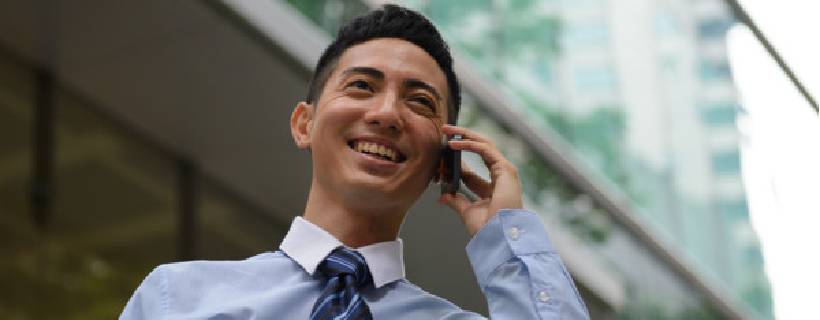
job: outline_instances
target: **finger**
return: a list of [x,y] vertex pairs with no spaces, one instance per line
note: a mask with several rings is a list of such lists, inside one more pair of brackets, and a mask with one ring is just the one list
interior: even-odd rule
[[481,198],[485,199],[491,197],[492,193],[492,187],[491,183],[483,178],[479,175],[473,171],[462,161],[462,179],[467,187],[473,192]]
[[469,140],[482,142],[491,143],[491,140],[485,136],[479,133],[469,129],[462,127],[455,126],[449,125],[444,125],[442,128],[442,132],[448,135],[453,135],[457,134],[461,135],[464,140]]
[[494,146],[487,143],[465,140],[454,140],[447,143],[453,150],[464,150],[476,153],[481,157],[487,167],[490,168],[492,173],[492,168],[498,163],[505,160],[502,154]]
[[450,194],[443,194],[439,199],[439,203],[445,204],[455,211],[461,216],[472,203],[463,195],[458,193],[454,195]]

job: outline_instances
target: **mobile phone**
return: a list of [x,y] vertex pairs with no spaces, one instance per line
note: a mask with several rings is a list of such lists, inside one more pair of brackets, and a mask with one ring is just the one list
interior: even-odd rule
[[[440,168],[440,174],[441,194],[454,194],[458,191],[460,184],[461,158],[461,151],[449,148],[449,144],[445,143],[442,152]],[[445,138],[447,142],[462,139],[462,135],[455,135]]]

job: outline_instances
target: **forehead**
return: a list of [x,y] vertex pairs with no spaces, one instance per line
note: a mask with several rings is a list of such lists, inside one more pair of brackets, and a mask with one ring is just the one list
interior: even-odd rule
[[446,78],[443,72],[434,59],[426,51],[412,43],[404,40],[391,38],[380,38],[367,41],[348,48],[340,57],[334,72],[335,76],[352,67],[369,67],[377,69],[384,73],[387,81],[412,79],[421,80],[433,86],[442,94],[442,98],[446,99],[447,93]]

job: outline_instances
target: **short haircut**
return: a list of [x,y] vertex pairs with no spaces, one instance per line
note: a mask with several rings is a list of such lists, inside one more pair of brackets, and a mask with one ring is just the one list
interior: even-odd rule
[[418,12],[392,4],[387,4],[380,8],[361,15],[341,27],[335,39],[323,52],[318,62],[313,75],[306,100],[307,103],[317,103],[320,96],[341,55],[350,47],[376,38],[398,38],[412,43],[426,51],[437,63],[446,77],[449,92],[448,111],[448,118],[450,123],[454,123],[458,115],[461,100],[459,84],[452,67],[452,59],[448,47],[433,24]]

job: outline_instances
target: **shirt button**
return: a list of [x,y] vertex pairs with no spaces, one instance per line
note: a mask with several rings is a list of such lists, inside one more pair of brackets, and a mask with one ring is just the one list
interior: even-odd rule
[[547,293],[546,291],[540,291],[538,294],[538,300],[545,303],[545,302],[549,301],[550,297]]
[[516,240],[519,238],[520,234],[520,230],[516,227],[510,227],[508,231],[509,235],[512,240]]

